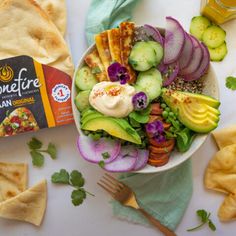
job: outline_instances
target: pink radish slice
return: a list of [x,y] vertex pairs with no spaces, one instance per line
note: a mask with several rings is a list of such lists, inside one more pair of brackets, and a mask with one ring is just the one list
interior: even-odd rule
[[180,71],[180,74],[184,76],[185,75],[193,73],[197,70],[201,63],[201,62],[203,55],[203,50],[201,44],[198,39],[190,35],[191,38],[193,43],[194,49],[193,53],[192,58],[188,66],[184,69]]
[[175,63],[173,63],[169,65],[167,65],[166,69],[162,72],[163,82],[163,86],[167,86],[171,84],[174,81],[178,74],[179,70],[179,66],[177,62]]
[[131,148],[130,147],[129,151],[125,145],[123,148],[122,146],[120,153],[116,159],[110,163],[106,164],[105,163],[104,169],[110,172],[127,172],[133,170],[133,169],[136,164],[138,152]]
[[164,64],[164,63],[162,60],[161,62],[157,67],[158,70],[162,73],[168,69],[168,65]]
[[[88,161],[94,163],[99,163],[100,161],[104,161],[105,163],[109,163],[111,162],[118,157],[118,155],[120,152],[121,146],[120,141],[105,138],[101,138],[97,141],[92,140],[90,137],[86,136],[79,136],[77,142],[77,146],[80,153],[83,158]],[[109,154],[109,158],[104,158],[102,154],[104,153],[108,153]]]
[[148,159],[149,155],[149,151],[148,150],[140,149],[139,148],[138,153],[137,160],[133,169],[135,171],[139,170],[146,166]]
[[201,43],[201,44],[203,51],[203,58],[201,64],[197,70],[193,74],[187,75],[184,76],[184,79],[188,81],[196,80],[201,78],[207,71],[209,67],[210,61],[210,56],[209,51],[205,44],[203,43]]
[[184,30],[178,21],[171,17],[166,17],[166,29],[165,33],[164,52],[164,63],[166,64],[170,64],[174,62],[178,59],[182,52],[184,46],[185,38],[185,34]]
[[191,38],[188,34],[188,33],[185,32],[185,42],[183,50],[178,61],[179,62],[179,66],[180,70],[182,70],[188,66],[191,60],[193,54],[194,46],[193,48],[193,43]]
[[163,38],[160,33],[158,29],[150,25],[146,24],[144,26],[145,33],[149,36],[152,37],[155,41],[159,43],[163,46],[164,45]]
[[136,157],[134,158],[136,158],[138,154],[138,149],[133,145],[126,145],[128,146],[123,146],[120,150],[119,156],[120,155],[125,157],[126,156]]

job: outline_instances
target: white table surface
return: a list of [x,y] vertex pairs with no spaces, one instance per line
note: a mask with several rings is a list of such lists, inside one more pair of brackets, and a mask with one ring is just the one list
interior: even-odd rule
[[[137,236],[150,235],[148,236],[161,235],[155,229],[133,224],[128,222],[119,220],[112,215],[112,210],[109,204],[109,196],[96,185],[96,183],[103,173],[101,169],[94,165],[89,164],[81,159],[78,153],[75,145],[77,134],[74,124],[70,126],[38,131],[35,135],[45,143],[51,142],[55,143],[59,151],[58,160],[53,161],[49,158],[46,158],[45,165],[42,169],[33,168],[26,143],[32,136],[32,134],[26,134],[16,137],[1,139],[0,144],[0,161],[23,162],[29,163],[29,186],[32,186],[43,178],[48,179],[48,204],[45,217],[42,225],[38,228],[28,224],[19,222],[0,219],[0,236],[47,236],[51,235],[60,236],[80,236],[78,235],[90,236],[97,235],[106,236],[110,235],[115,236],[124,236],[133,235]],[[196,235],[203,236],[208,235],[227,236],[231,236],[235,235],[235,222],[227,223],[220,223],[217,217],[217,211],[225,195],[205,190],[203,184],[203,174],[207,164],[216,150],[213,140],[209,137],[205,143],[192,158],[193,162],[193,168],[194,190],[192,198],[182,221],[176,231],[178,235]],[[137,24],[148,23],[164,27],[165,23],[165,16],[169,15],[177,18],[182,23],[186,30],[188,30],[191,18],[199,13],[200,0],[143,0],[136,8],[134,14],[134,19]],[[221,93],[221,110],[222,114],[221,118],[220,127],[235,123],[236,111],[235,105],[236,97],[236,92],[232,92],[225,88],[225,76],[232,74],[236,64],[236,51],[235,40],[232,36],[236,34],[236,20],[223,25],[227,32],[227,40],[229,52],[227,58],[222,62],[213,64],[215,70],[219,81]],[[68,31],[71,44],[73,59],[75,64],[86,48],[86,44],[84,32],[85,18],[90,1],[80,0],[68,0]],[[88,196],[83,206],[75,207],[71,204],[70,197],[71,191],[70,187],[58,186],[52,185],[50,181],[50,177],[52,173],[59,170],[61,167],[70,170],[77,169],[82,171],[86,179],[86,188],[97,196],[95,198]],[[186,229],[197,224],[198,222],[195,211],[202,208],[212,212],[212,220],[216,223],[217,230],[214,234],[206,227],[198,231],[191,233],[186,232]]]

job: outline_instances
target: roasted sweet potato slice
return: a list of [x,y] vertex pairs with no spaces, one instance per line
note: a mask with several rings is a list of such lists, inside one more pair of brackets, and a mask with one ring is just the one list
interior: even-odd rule
[[150,152],[155,153],[168,153],[172,151],[174,147],[175,143],[172,143],[171,145],[164,147],[158,147],[151,145],[149,147]]
[[154,103],[152,104],[151,105],[151,113],[149,114],[154,115],[162,115],[163,109],[161,107],[159,103]]
[[164,142],[158,143],[155,139],[151,138],[150,140],[149,138],[149,141],[152,146],[159,147],[166,147],[174,145],[173,146],[175,145],[175,139],[168,139]]
[[168,163],[169,159],[169,156],[166,154],[162,155],[159,159],[151,159],[151,157],[148,161],[148,164],[156,167],[161,166],[162,166]]

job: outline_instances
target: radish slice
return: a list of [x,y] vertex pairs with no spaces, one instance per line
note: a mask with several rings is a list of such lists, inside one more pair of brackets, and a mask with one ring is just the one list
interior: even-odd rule
[[159,43],[163,46],[164,45],[163,38],[160,33],[158,29],[150,25],[146,24],[144,26],[145,33],[149,36],[152,37],[155,41]]
[[178,74],[179,70],[179,66],[177,62],[175,63],[173,63],[169,65],[167,65],[166,69],[162,72],[163,82],[163,86],[167,86],[171,84],[174,81]]
[[164,64],[164,63],[162,60],[161,62],[157,67],[158,70],[162,73],[168,69],[168,65]]
[[[80,153],[83,158],[88,161],[94,163],[99,163],[100,161],[104,161],[105,163],[109,163],[111,162],[118,157],[118,155],[120,152],[121,145],[120,141],[105,138],[101,138],[97,141],[92,140],[92,139],[87,136],[79,136],[77,142],[77,146]],[[104,153],[108,153],[109,154],[109,158],[104,158],[102,154]]]
[[185,75],[191,74],[195,72],[198,68],[200,66],[203,55],[203,50],[200,42],[199,41],[199,40],[192,36],[190,36],[192,40],[194,48],[194,49],[193,53],[192,58],[188,66],[184,69],[180,71],[180,74],[184,76]]
[[201,44],[203,51],[203,58],[201,64],[198,69],[194,73],[189,75],[185,75],[184,78],[186,81],[190,81],[200,79],[207,71],[209,67],[210,61],[210,56],[209,51],[208,49],[204,43],[201,43]]
[[136,157],[135,158],[138,156],[138,149],[133,145],[126,145],[128,146],[124,146],[120,149],[120,153],[119,153],[120,155],[125,157],[126,156]]
[[170,64],[176,61],[179,57],[182,52],[184,46],[185,38],[185,34],[184,30],[178,21],[171,17],[166,17],[166,29],[165,33],[164,52],[164,63],[166,64]]
[[138,153],[137,160],[133,169],[135,171],[139,170],[146,166],[147,162],[148,162],[149,152],[148,150],[140,149],[139,148]]
[[107,164],[105,164],[104,169],[110,172],[127,172],[133,170],[134,166],[136,165],[138,152],[136,148],[132,148],[131,144],[130,147],[126,146],[123,146],[121,149],[120,153],[116,159],[112,162]]
[[185,32],[185,42],[183,50],[180,57],[178,61],[179,62],[179,66],[180,70],[182,70],[188,66],[192,58],[194,48],[193,43],[191,38],[188,34],[188,33]]

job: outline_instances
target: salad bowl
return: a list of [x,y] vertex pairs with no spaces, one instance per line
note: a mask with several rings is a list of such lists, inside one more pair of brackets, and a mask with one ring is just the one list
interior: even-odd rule
[[[175,149],[172,153],[168,163],[162,166],[157,167],[147,164],[143,169],[133,172],[140,173],[155,173],[169,170],[180,165],[180,164],[184,162],[192,156],[200,147],[205,141],[208,135],[209,134],[197,134],[189,149],[185,152],[179,152]],[[85,136],[81,129],[80,114],[76,106],[74,101],[77,95],[77,91],[75,83],[76,79],[77,72],[85,65],[85,60],[86,56],[96,49],[96,45],[94,44],[87,49],[79,61],[77,66],[73,80],[72,87],[72,106],[74,118],[77,130],[78,130],[79,136]],[[219,91],[218,82],[215,73],[211,64],[210,63],[208,71],[201,79],[203,82],[204,80],[202,94],[207,95],[216,99],[219,99]],[[162,28],[157,28],[162,34],[166,31]]]

